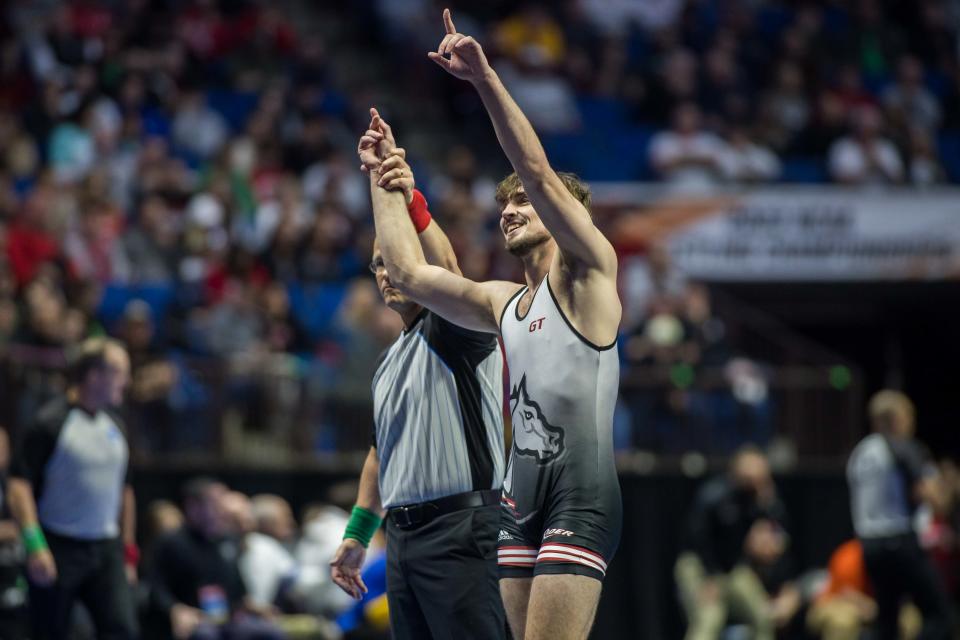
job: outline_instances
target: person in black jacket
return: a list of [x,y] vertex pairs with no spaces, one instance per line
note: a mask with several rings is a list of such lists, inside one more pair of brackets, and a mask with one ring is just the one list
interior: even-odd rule
[[799,592],[792,586],[793,569],[789,551],[788,519],[785,507],[778,497],[766,458],[757,448],[748,445],[733,456],[728,474],[707,482],[700,490],[689,518],[684,552],[679,556],[675,569],[675,575],[688,621],[687,640],[708,640],[718,638],[730,617],[749,625],[757,640],[773,640],[777,627],[788,623],[800,606]]
[[284,637],[266,618],[272,613],[257,607],[250,601],[238,567],[239,545],[232,537],[223,503],[228,490],[225,485],[210,478],[198,478],[186,483],[183,494],[184,526],[157,541],[152,559],[151,594],[151,610],[159,616],[158,625],[167,627],[174,638],[203,640],[219,638],[268,640]]

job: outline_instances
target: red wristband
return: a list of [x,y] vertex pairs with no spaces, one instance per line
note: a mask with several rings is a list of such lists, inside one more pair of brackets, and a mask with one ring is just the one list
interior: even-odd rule
[[418,189],[413,189],[413,201],[407,207],[409,216],[418,234],[425,230],[429,225],[432,217],[428,210],[427,202],[422,194]]
[[140,549],[135,543],[125,543],[124,548],[124,561],[126,565],[135,567],[139,564],[140,558]]

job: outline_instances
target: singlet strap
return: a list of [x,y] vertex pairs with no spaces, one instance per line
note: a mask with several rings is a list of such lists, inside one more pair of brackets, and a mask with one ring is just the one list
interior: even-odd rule
[[528,288],[526,285],[522,285],[510,298],[501,311],[499,322],[499,326],[502,333],[503,323],[503,319],[507,311],[511,306],[513,304],[518,304],[518,297],[522,295]]

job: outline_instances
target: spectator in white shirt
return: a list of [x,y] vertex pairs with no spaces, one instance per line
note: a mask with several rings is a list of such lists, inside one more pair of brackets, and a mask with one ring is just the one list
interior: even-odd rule
[[639,25],[647,32],[656,32],[673,27],[681,17],[685,2],[680,0],[580,0],[584,15],[588,16],[594,27],[607,36],[616,37],[623,37],[633,25]]
[[727,147],[722,139],[711,133],[704,131],[701,127],[701,112],[695,104],[687,102],[677,106],[673,115],[673,129],[656,133],[651,142],[650,159],[653,167],[662,178],[679,190],[688,191],[704,191],[719,184],[723,176],[723,156]]
[[855,185],[900,183],[904,177],[904,169],[903,162],[895,145],[889,140],[881,136],[882,118],[878,108],[871,106],[863,106],[852,113],[853,133],[834,142],[829,151],[829,168],[832,178],[838,182]]
[[726,138],[727,144],[721,155],[721,164],[724,175],[730,182],[741,184],[773,181],[780,175],[781,167],[779,159],[771,150],[752,141],[742,127],[736,126],[731,128]]
[[528,116],[532,125],[539,131],[546,133],[565,133],[577,130],[581,123],[580,116],[573,88],[565,77],[551,70],[542,49],[528,48],[522,51],[517,64],[503,64],[499,67],[501,79],[518,105]]
[[[355,601],[332,581],[330,573],[330,559],[342,542],[343,532],[350,515],[341,508],[330,505],[314,505],[304,511],[302,536],[296,546],[295,557],[301,569],[300,583],[306,610],[313,614],[334,617],[353,606]],[[372,552],[367,555],[366,565],[383,554],[382,540],[376,537],[371,542]]]
[[285,591],[295,586],[299,578],[299,566],[291,551],[297,531],[291,508],[287,501],[278,495],[263,494],[254,496],[251,500],[252,513],[256,529],[245,536],[243,553],[239,563],[241,574],[248,589],[250,598],[260,606],[270,606],[276,604]]
[[227,123],[219,113],[207,105],[204,95],[198,90],[187,90],[181,95],[172,126],[173,139],[176,145],[191,152],[204,159],[210,158],[218,152],[226,142],[229,132]]

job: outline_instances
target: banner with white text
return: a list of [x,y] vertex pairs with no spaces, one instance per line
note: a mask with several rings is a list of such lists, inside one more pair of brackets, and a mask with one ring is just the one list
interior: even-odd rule
[[675,266],[690,277],[711,281],[786,281],[927,280],[960,279],[960,191],[947,190],[928,193],[908,190],[860,192],[828,187],[807,189],[769,188],[708,198],[687,199],[662,194],[645,202],[634,218],[648,227],[651,220],[659,220],[660,240],[666,244]]

